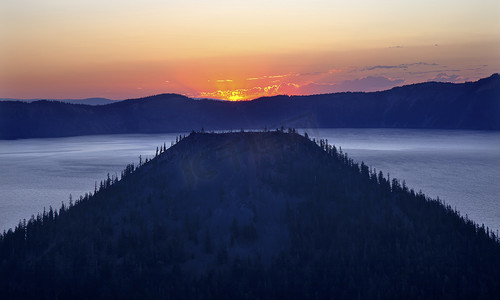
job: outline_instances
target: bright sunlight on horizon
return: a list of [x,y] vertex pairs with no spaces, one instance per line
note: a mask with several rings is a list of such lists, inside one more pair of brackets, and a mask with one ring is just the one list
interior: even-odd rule
[[75,98],[104,97],[112,99],[125,99],[164,93],[179,93],[190,97],[213,98],[236,101],[280,94],[303,95],[349,91],[378,91],[401,85],[427,81],[462,82],[476,80],[500,71],[500,2],[493,0],[473,0],[371,1],[367,0],[341,1],[314,0],[238,1],[219,0],[209,1],[112,0],[106,1],[86,0],[0,1],[0,98]]

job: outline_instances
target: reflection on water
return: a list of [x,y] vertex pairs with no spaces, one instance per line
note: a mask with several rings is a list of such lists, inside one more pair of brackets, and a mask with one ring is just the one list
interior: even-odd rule
[[[329,139],[329,143],[339,146],[353,158],[402,180],[410,187],[422,191],[432,197],[439,197],[458,209],[464,215],[495,230],[500,230],[500,187],[497,183],[500,178],[500,132],[453,131],[431,130],[359,129],[308,129],[309,136]],[[59,208],[62,201],[67,201],[70,193],[76,198],[80,195],[93,190],[95,182],[105,178],[108,174],[119,174],[126,164],[138,161],[139,154],[144,158],[153,156],[157,147],[166,142],[168,147],[178,134],[164,134],[160,135],[127,135],[91,136],[49,139],[33,139],[9,141],[0,141],[0,231],[15,226],[20,219],[29,217],[51,206]]]

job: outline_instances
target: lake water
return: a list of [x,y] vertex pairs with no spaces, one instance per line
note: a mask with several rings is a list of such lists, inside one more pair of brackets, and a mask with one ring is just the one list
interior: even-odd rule
[[39,139],[28,139],[8,141],[0,140],[0,232],[18,224],[20,219],[27,219],[48,207],[61,208],[61,201],[68,202],[70,193],[74,200],[86,192],[94,191],[95,182],[106,178],[108,174],[118,176],[128,163],[138,164],[140,154],[143,159],[153,157],[157,146],[165,144],[169,147],[179,134],[163,134],[161,135],[110,135]]
[[[356,161],[362,161],[371,166],[401,180],[405,180],[409,187],[433,197],[439,197],[468,217],[496,231],[500,229],[500,132],[431,130],[369,129],[307,129],[309,136],[327,138],[330,143],[340,147]],[[137,163],[140,155],[144,158],[154,156],[156,148],[165,142],[168,147],[178,134],[163,134],[159,135],[124,135],[92,136],[46,139],[32,139],[8,141],[0,141],[0,231],[13,227],[23,218],[29,219],[33,215],[50,206],[58,209],[63,201],[67,202],[71,193],[74,199],[86,192],[93,191],[95,182],[105,178],[109,174],[119,174],[128,163]]]

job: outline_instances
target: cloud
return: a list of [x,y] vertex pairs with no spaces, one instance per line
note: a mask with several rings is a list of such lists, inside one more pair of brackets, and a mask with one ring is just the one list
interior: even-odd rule
[[342,72],[342,70],[340,69],[331,69],[327,71],[305,72],[306,73],[298,73],[294,75],[296,76],[316,76],[325,75],[329,75]]
[[293,82],[272,84],[264,86],[257,86],[249,88],[244,88],[232,90],[219,90],[211,92],[201,92],[197,97],[206,98],[213,98],[231,100],[248,100],[258,98],[264,96],[270,96],[283,94],[290,95],[299,95],[322,94],[340,92],[355,92],[364,91],[369,92],[389,89],[402,84],[405,81],[401,79],[390,79],[385,77],[369,76],[362,78],[343,81],[339,83],[323,83],[309,82],[305,84],[298,84]]
[[318,72],[311,72],[299,73],[295,75],[297,76],[316,76],[321,75],[328,74],[328,72],[320,71],[316,71]]
[[361,69],[361,71],[370,71],[378,69],[408,69],[409,67],[418,66],[438,66],[438,64],[434,63],[420,62],[417,62],[413,63],[395,65],[384,65],[368,66]]
[[451,82],[455,83],[457,82],[461,82],[465,81],[465,79],[459,75],[453,74],[454,75],[449,75],[445,73],[440,73],[430,80],[441,82]]
[[400,65],[404,66],[437,66],[440,64],[435,63],[419,62],[415,62],[417,63],[403,64]]
[[409,67],[405,65],[378,65],[376,66],[372,66],[363,68],[362,71],[369,71],[379,69],[406,69]]
[[393,80],[385,77],[379,76],[369,76],[363,78],[343,81],[339,84],[339,88],[344,91],[377,91],[389,89],[402,84],[405,81],[402,79],[395,79]]
[[456,70],[450,69],[436,69],[438,70],[422,71],[416,71],[408,72],[409,74],[414,75],[420,75],[434,73],[452,72],[459,72],[462,70],[454,69]]
[[256,77],[246,78],[247,81],[259,80],[268,79],[282,78],[292,76],[296,76],[296,74],[285,74],[281,75],[265,75],[260,77]]
[[256,98],[263,96],[267,96],[279,94],[280,85],[268,85],[270,86],[259,87],[245,88],[230,90],[219,90],[212,92],[201,92],[198,97],[205,98],[213,98],[233,101],[248,100]]
[[314,76],[329,75],[341,72],[343,71],[340,69],[329,69],[331,70],[323,71],[308,72],[298,73],[291,73],[279,75],[266,75],[258,77],[254,77],[246,78],[247,81],[261,80],[270,79],[277,79],[293,77],[308,76]]
[[310,83],[300,86],[295,93],[303,95],[314,94],[320,94],[333,93],[338,91],[337,89],[337,85],[335,84],[321,83],[310,82]]
[[358,92],[363,91],[368,92],[386,90],[402,84],[405,81],[402,79],[394,79],[394,80],[384,77],[376,76],[369,76],[362,78],[342,81],[342,82],[336,84],[320,83],[316,83],[312,82],[307,84],[300,87],[299,92],[301,94],[321,94],[325,93],[346,92]]
[[298,84],[292,83],[281,83],[279,84],[274,84],[263,86],[257,86],[249,88],[243,88],[231,90],[219,90],[211,92],[203,92],[199,93],[196,97],[205,98],[212,98],[228,100],[234,101],[255,99],[261,97],[266,96],[270,96],[282,94],[297,94],[300,87]]
[[368,92],[386,90],[401,85],[405,81],[402,79],[391,79],[384,77],[369,76],[362,78],[343,81],[339,83],[323,83],[311,82],[301,85],[293,83],[288,83],[277,85],[273,85],[272,89],[267,89],[266,91],[269,96],[272,93],[277,94],[300,95],[320,94],[342,92],[356,92],[363,91]]

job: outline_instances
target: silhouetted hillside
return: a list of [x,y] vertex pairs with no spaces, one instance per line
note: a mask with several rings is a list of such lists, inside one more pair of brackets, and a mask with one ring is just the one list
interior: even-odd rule
[[102,105],[109,104],[120,101],[118,100],[112,100],[104,98],[96,98],[74,99],[26,99],[4,98],[0,98],[0,102],[5,101],[21,102],[30,103],[37,101],[43,101],[41,100],[49,101],[53,101],[67,103],[75,104],[96,105]]
[[4,299],[15,298],[85,299],[104,298],[230,299],[295,298],[363,298],[424,298],[494,298],[500,294],[500,247],[494,234],[459,216],[449,207],[407,188],[404,183],[386,178],[363,164],[356,164],[339,150],[322,140],[315,142],[291,132],[230,133],[222,134],[193,133],[165,151],[163,144],[154,159],[140,163],[139,168],[129,165],[121,174],[122,180],[112,177],[102,181],[91,195],[86,195],[58,212],[50,209],[0,237],[0,290]]
[[74,105],[56,102],[40,101],[30,103],[8,102],[0,102],[0,138],[4,139],[104,134],[182,132],[189,131],[194,128],[212,130],[250,128],[259,129],[285,126],[296,127],[405,128],[474,129],[485,130],[500,130],[500,75],[495,74],[490,77],[474,82],[459,84],[431,82],[400,87],[381,92],[365,93],[343,93],[307,96],[281,96],[259,99],[247,102],[231,102],[208,100],[195,100],[175,94],[165,94],[98,106]]

